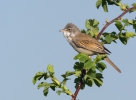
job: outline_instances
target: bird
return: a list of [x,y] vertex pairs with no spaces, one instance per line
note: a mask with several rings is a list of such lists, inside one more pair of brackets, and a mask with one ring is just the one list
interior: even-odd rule
[[[106,47],[105,48],[103,44],[94,38],[87,34],[81,32],[77,26],[72,23],[68,23],[65,27],[65,28],[60,30],[60,32],[62,32],[64,36],[72,47],[78,52],[80,53],[84,53],[88,55],[89,56],[91,56],[101,54],[109,54],[111,53]],[[107,57],[103,59],[106,61],[114,68],[120,73],[121,73],[121,70],[110,60],[108,56]]]

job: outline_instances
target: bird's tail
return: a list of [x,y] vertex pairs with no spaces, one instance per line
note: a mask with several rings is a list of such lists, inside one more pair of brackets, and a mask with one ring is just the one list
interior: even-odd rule
[[104,60],[106,61],[113,67],[120,73],[121,73],[121,70],[110,60],[107,56]]

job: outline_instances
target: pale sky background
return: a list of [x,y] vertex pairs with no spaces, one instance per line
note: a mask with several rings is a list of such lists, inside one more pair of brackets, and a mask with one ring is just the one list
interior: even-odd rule
[[[81,29],[85,28],[84,24],[87,19],[96,19],[100,21],[99,25],[101,30],[105,23],[105,19],[111,20],[121,14],[120,8],[112,6],[109,9],[110,13],[106,13],[101,9],[97,10],[95,6],[96,0],[0,0],[0,100],[53,100],[57,99],[62,100],[71,100],[71,97],[64,94],[58,95],[50,90],[49,94],[46,98],[43,94],[43,89],[37,90],[37,84],[35,85],[32,84],[32,79],[36,72],[41,71],[45,71],[48,64],[54,65],[56,75],[59,80],[63,80],[60,75],[64,73],[68,70],[73,70],[73,66],[74,62],[73,58],[77,53],[67,42],[62,33],[58,32],[69,22],[71,22],[78,26]],[[103,72],[104,76],[104,82],[102,87],[98,87],[94,85],[93,87],[87,87],[79,92],[77,99],[82,100],[136,100],[136,80],[135,76],[136,68],[136,60],[135,56],[136,48],[136,38],[131,38],[127,45],[123,45],[119,40],[117,44],[113,43],[110,45],[104,45],[113,53],[109,56],[115,64],[123,71],[120,75],[115,69],[113,69],[109,64],[107,69]],[[67,83],[67,86],[74,94],[75,90],[73,82],[73,78],[70,79],[72,80]],[[130,14],[126,14],[123,18],[127,18],[131,19],[136,17],[136,12]],[[114,31],[119,31],[112,25],[105,30],[111,32]],[[134,0],[123,0],[123,3],[127,3],[130,5],[136,1]],[[131,27],[127,30],[135,32]]]

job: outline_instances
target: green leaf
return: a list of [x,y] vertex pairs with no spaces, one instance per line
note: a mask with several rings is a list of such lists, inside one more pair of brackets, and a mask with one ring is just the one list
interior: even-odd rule
[[50,75],[53,76],[54,74],[54,69],[52,65],[48,65],[47,67],[47,71],[48,70]]
[[50,84],[46,82],[42,82],[38,84],[38,89],[41,89],[39,88],[44,87],[49,88],[50,86]]
[[85,70],[89,69],[93,67],[93,63],[91,59],[88,59],[84,64],[84,68]]
[[124,44],[126,45],[128,40],[128,39],[132,37],[132,39],[135,35],[136,37],[136,34],[132,32],[124,32],[126,33],[121,33],[119,36],[120,41]]
[[120,34],[119,37],[120,41],[124,44],[126,45],[127,43],[128,38],[127,40],[126,36],[125,38],[123,34]]
[[61,85],[62,92],[67,94],[68,95],[72,95],[72,94],[69,90],[69,88],[68,90],[64,84],[62,87]]
[[75,71],[67,71],[65,74],[61,75],[64,79],[65,78],[74,74],[75,74]]
[[98,35],[99,28],[97,27],[93,27],[91,30],[92,34],[97,35]]
[[136,34],[133,32],[126,32],[123,34],[127,37],[125,38],[129,38],[128,39],[132,37],[132,39],[135,35],[136,37]]
[[[33,78],[32,82],[33,82],[34,85],[37,82],[37,80],[39,80],[45,76],[47,79],[48,76],[47,73],[43,73],[43,72],[37,72]],[[45,75],[46,75],[46,76]]]
[[98,63],[97,63],[96,67],[100,72],[104,72],[102,71],[106,68],[106,64],[102,63],[104,62],[100,62]]
[[128,19],[123,19],[122,22],[124,22],[124,26],[129,26],[130,23],[132,23],[132,21],[128,21]]
[[93,80],[92,79],[88,79],[86,82],[87,85],[91,87],[93,86]]
[[99,22],[97,20],[93,19],[88,19],[90,20],[86,20],[85,25],[85,26],[87,29],[86,34],[91,35],[91,36],[96,38],[98,34],[99,30],[99,26],[98,28]]
[[102,74],[100,73],[96,73],[96,78],[100,78],[99,79],[103,78]]
[[54,92],[55,90],[55,86],[50,86],[50,87]]
[[124,11],[125,10],[129,7],[128,6],[127,4],[123,4],[120,2],[116,3],[116,4],[121,7],[119,8]]
[[45,97],[46,95],[47,97],[48,93],[49,88],[45,88],[43,91]]
[[112,42],[114,38],[107,35],[105,38],[105,39],[107,43],[111,43]]
[[74,67],[73,68],[77,71],[81,71],[84,65],[84,64],[79,62],[75,62]]
[[104,34],[103,32],[104,39],[102,39],[102,43],[106,44],[110,44],[111,42],[115,42],[116,44],[116,41],[114,40],[118,39],[118,37],[116,33],[117,32],[113,32],[109,33],[105,32]]
[[62,92],[61,90],[57,90],[56,92],[59,96]]
[[83,29],[79,31],[83,32],[81,33],[86,33],[86,30]]
[[79,77],[81,75],[81,71],[75,71],[75,76]]
[[62,82],[61,83],[61,84],[66,85],[67,80],[70,80],[68,78],[64,78]]
[[83,53],[81,53],[77,54],[74,58],[74,60],[80,59],[78,60],[83,63],[88,59],[89,59],[88,55]]
[[115,23],[115,25],[119,31],[122,31],[124,29],[122,23],[120,21],[116,20]]
[[86,20],[85,25],[86,28],[89,29],[93,27],[98,27],[99,23],[97,20],[93,19],[88,19],[90,20]]
[[136,24],[133,24],[133,30],[134,28],[136,33]]
[[99,8],[102,3],[102,0],[97,0],[96,4],[97,10]]
[[102,86],[103,81],[101,79],[95,78],[94,77],[94,82],[98,87]]
[[106,55],[104,55],[100,54],[102,55],[97,55],[95,59],[94,60],[94,64],[97,64],[99,61],[104,60],[105,57],[106,59]]
[[104,11],[107,12],[108,12],[108,9],[106,0],[102,0],[102,6]]
[[74,83],[76,83],[80,82],[80,77],[76,77],[78,78],[75,78]]

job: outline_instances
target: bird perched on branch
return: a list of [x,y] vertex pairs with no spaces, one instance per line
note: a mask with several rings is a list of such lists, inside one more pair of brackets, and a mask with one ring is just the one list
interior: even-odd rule
[[[62,31],[67,40],[70,44],[76,51],[80,53],[84,53],[90,56],[96,55],[99,54],[107,54],[111,53],[108,49],[103,46],[102,43],[101,43],[94,38],[86,34],[82,33],[81,32],[78,28],[78,27],[71,23],[68,23],[65,27],[64,29],[60,30],[61,33]],[[103,60],[105,60],[120,73],[121,73],[121,70],[107,57]]]

